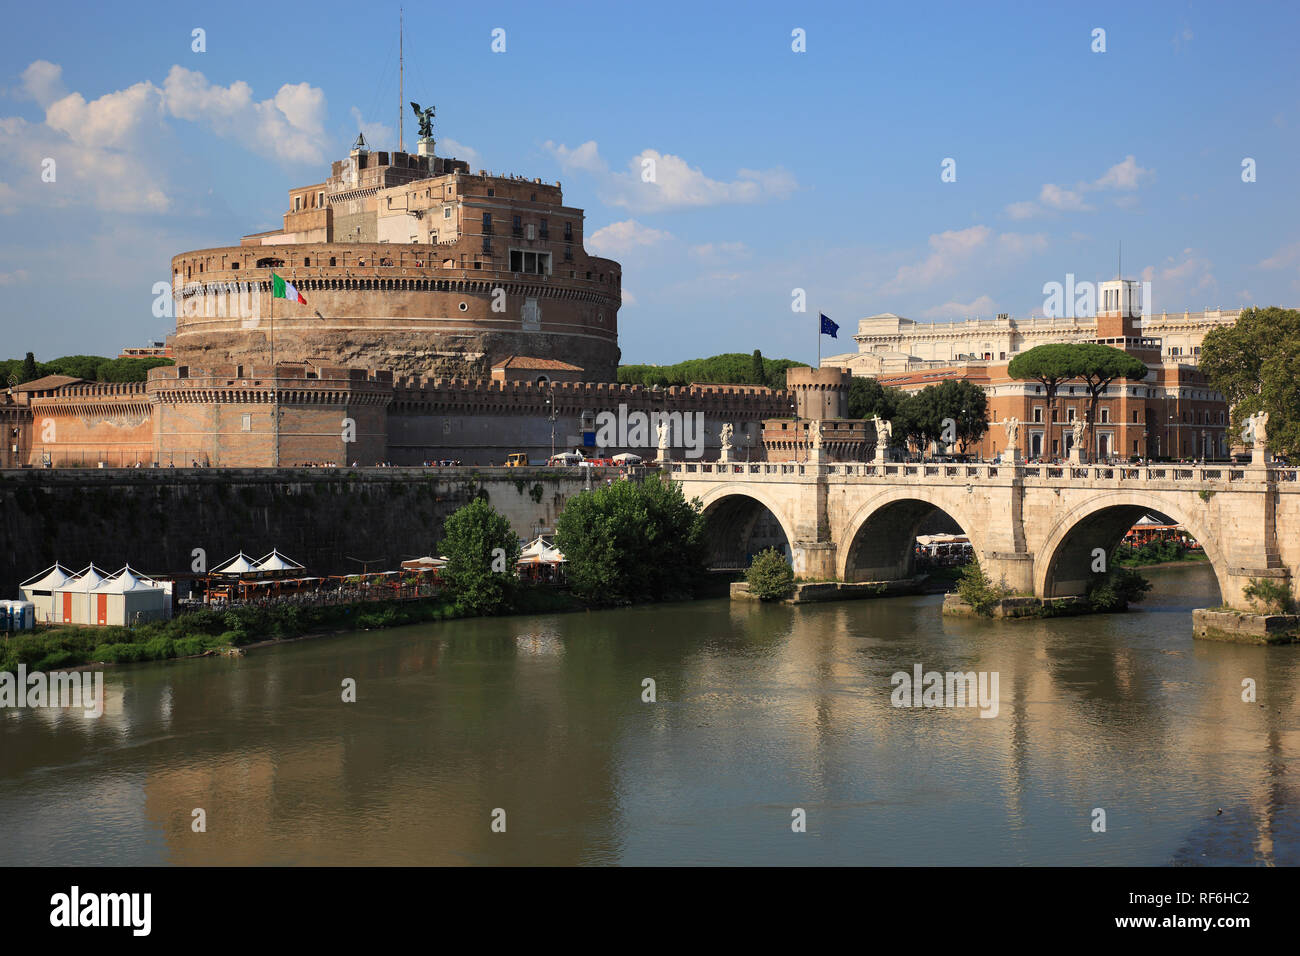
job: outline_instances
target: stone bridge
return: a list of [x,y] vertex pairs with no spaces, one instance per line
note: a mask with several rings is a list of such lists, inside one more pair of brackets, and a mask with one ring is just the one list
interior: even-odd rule
[[699,498],[707,518],[715,565],[738,566],[750,551],[758,529],[780,525],[797,575],[850,582],[897,580],[911,576],[917,530],[938,511],[950,517],[970,539],[978,559],[993,581],[1003,579],[1015,592],[1050,598],[1084,594],[1093,577],[1094,553],[1099,547],[1109,556],[1132,525],[1148,512],[1180,525],[1204,547],[1226,606],[1249,608],[1243,590],[1254,577],[1286,584],[1294,597],[1300,569],[1300,469],[1262,465],[1144,465],[1140,466],[902,463],[673,463],[666,465],[688,499]]

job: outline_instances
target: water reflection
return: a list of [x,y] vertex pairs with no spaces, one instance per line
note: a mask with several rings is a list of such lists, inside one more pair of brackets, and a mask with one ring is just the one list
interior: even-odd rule
[[[99,722],[57,713],[8,712],[0,720],[0,805],[5,863],[547,863],[1296,863],[1294,759],[1297,745],[1297,650],[1192,642],[1189,609],[1218,601],[1208,569],[1153,571],[1158,586],[1143,612],[1127,615],[1001,624],[943,619],[935,596],[792,608],[715,601],[598,613],[458,622],[294,643],[229,660],[146,665],[108,672],[108,712]],[[999,672],[999,716],[983,720],[974,709],[892,708],[890,676],[919,663],[927,670]],[[807,810],[808,833],[791,833],[791,810]],[[1246,676],[1258,682],[1258,703],[1240,700]],[[1106,809],[1107,833],[1091,832],[1091,811]],[[193,809],[206,810],[207,833],[191,832]],[[344,678],[356,679],[357,703],[342,701]],[[654,679],[658,702],[642,702],[644,679]],[[506,811],[506,833],[489,828],[496,808]]]

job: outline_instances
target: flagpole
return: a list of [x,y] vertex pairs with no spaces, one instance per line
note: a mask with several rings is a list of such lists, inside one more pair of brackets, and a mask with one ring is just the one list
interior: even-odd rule
[[279,434],[278,399],[274,347],[274,310],[275,292],[274,271],[272,274],[270,308],[270,357],[271,365],[273,436],[273,467],[279,468]]

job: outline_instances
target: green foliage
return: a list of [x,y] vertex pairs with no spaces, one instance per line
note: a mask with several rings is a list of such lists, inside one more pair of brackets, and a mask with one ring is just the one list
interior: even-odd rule
[[[620,366],[618,370],[618,383],[663,387],[696,383],[737,384],[760,384],[779,390],[785,388],[785,370],[790,367],[806,367],[806,363],[785,359],[764,359],[757,351],[753,354],[739,353],[726,353],[706,358],[686,360],[673,365],[659,366],[641,364]],[[756,380],[756,370],[762,364],[762,380]]]
[[766,376],[764,360],[759,349],[755,349],[753,353],[750,380],[752,383],[761,385],[766,383]]
[[986,617],[991,615],[997,604],[1011,594],[1011,590],[1003,584],[995,584],[989,579],[976,559],[972,559],[963,570],[957,585],[957,592],[961,600],[972,608],[976,613]]
[[770,548],[755,556],[746,572],[746,578],[750,593],[765,601],[784,599],[792,594],[795,586],[793,569],[782,553],[774,548]]
[[1238,430],[1244,419],[1260,411],[1269,413],[1267,431],[1270,450],[1293,459],[1300,458],[1300,377],[1295,372],[1300,366],[1300,310],[1271,307],[1245,309],[1234,324],[1213,329],[1205,336],[1198,365],[1213,386],[1232,406],[1232,423]]
[[898,406],[905,396],[900,390],[883,387],[875,378],[856,376],[851,380],[848,399],[848,413],[850,418],[869,419],[879,415],[882,419],[893,420],[897,414]]
[[937,385],[928,386],[915,394],[904,396],[898,404],[893,423],[896,434],[905,435],[909,441],[923,448],[931,442],[942,442],[945,437],[947,423],[952,422],[953,430],[947,436],[964,451],[970,444],[978,441],[987,430],[987,396],[979,386],[965,380],[950,380]]
[[486,500],[477,496],[446,519],[441,546],[448,560],[440,576],[458,607],[466,614],[492,614],[500,612],[509,602],[516,579],[516,566],[520,551],[519,542],[507,519],[496,512]]
[[1153,540],[1137,548],[1121,547],[1117,553],[1117,562],[1125,566],[1141,566],[1186,560],[1188,553],[1186,547],[1178,541]]
[[84,379],[88,381],[113,382],[142,382],[147,380],[147,374],[150,369],[161,366],[174,364],[172,359],[157,357],[135,358],[110,358],[88,355],[73,355],[56,358],[46,362],[37,362],[32,352],[28,352],[25,358],[0,361],[0,385],[7,385],[9,376],[13,375],[19,384],[50,375],[65,375]]
[[650,478],[640,482],[620,481],[570,498],[557,523],[556,543],[567,559],[567,576],[576,596],[593,605],[615,605],[689,597],[703,578],[706,567],[703,518],[698,502],[686,502],[677,483]]
[[1089,587],[1087,598],[1093,609],[1099,611],[1113,611],[1126,609],[1129,604],[1139,602],[1151,588],[1151,583],[1135,570],[1112,561],[1105,575]]
[[1243,593],[1257,610],[1269,614],[1289,614],[1295,610],[1295,602],[1288,587],[1282,582],[1269,579],[1251,578],[1248,585],[1243,589]]

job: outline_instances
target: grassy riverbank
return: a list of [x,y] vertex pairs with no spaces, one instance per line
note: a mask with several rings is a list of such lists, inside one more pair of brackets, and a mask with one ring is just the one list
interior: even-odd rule
[[[182,615],[171,620],[132,627],[56,627],[45,631],[15,633],[0,645],[0,671],[15,671],[20,662],[30,670],[50,670],[94,663],[124,663],[190,657],[271,640],[283,640],[318,633],[375,629],[469,617],[451,601],[440,596],[426,599],[327,606],[276,605],[269,607],[242,607],[224,611],[204,610]],[[545,588],[522,588],[514,596],[508,613],[523,614],[550,613],[582,609],[571,595]]]

